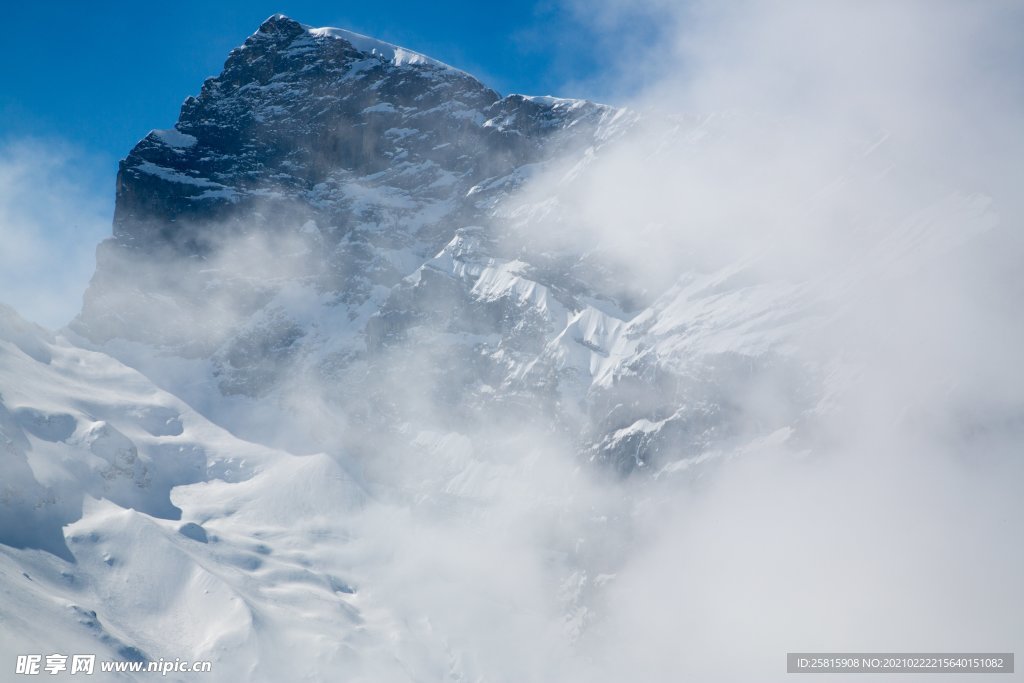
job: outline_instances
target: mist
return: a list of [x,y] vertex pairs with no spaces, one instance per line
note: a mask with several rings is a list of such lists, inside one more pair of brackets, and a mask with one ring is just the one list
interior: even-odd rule
[[[175,283],[201,282],[156,258],[145,277],[184,301],[178,339],[160,332],[160,342],[214,349],[215,370],[152,362],[146,372],[235,433],[298,453],[328,452],[366,495],[340,528],[360,541],[360,590],[404,625],[400,656],[426,662],[448,650],[466,675],[486,680],[783,680],[786,651],[1014,651],[1024,637],[1017,577],[1024,571],[1020,535],[1024,380],[1015,350],[1021,348],[1019,200],[1013,194],[1021,141],[1013,8],[942,3],[744,3],[650,8],[670,28],[642,54],[659,56],[650,86],[627,97],[637,123],[589,156],[553,165],[500,205],[494,229],[506,252],[581,255],[621,283],[637,330],[649,316],[655,337],[678,340],[657,354],[684,379],[671,391],[653,384],[640,389],[642,402],[663,406],[700,404],[706,392],[731,409],[715,419],[720,437],[701,447],[682,437],[625,479],[580,456],[576,430],[586,429],[592,394],[560,410],[567,423],[553,424],[544,401],[526,408],[481,392],[477,377],[455,364],[449,328],[418,327],[337,372],[328,368],[362,348],[365,319],[318,319],[323,339],[296,338],[323,304],[323,266],[317,257],[352,245],[315,222],[293,238],[260,229],[240,237],[223,227],[204,228],[221,237],[194,272],[215,275],[215,289],[190,290]],[[417,270],[398,285],[444,315],[460,305]],[[392,294],[371,289],[366,310],[388,309]],[[202,397],[213,383],[235,398],[203,406]],[[221,347],[240,325],[256,346]],[[621,8],[607,4],[598,16],[612,32]],[[270,223],[299,226],[308,219],[279,212]],[[756,369],[733,377],[720,369],[724,360]],[[647,68],[626,54],[621,73]],[[368,661],[368,681],[391,675]]]
[[95,245],[109,230],[113,196],[97,160],[67,141],[48,139],[6,139],[0,140],[0,238],[4,242],[0,254],[0,299],[37,323],[52,328],[63,326],[74,316],[81,304],[81,295],[95,265],[94,255]]
[[[175,226],[183,235],[213,235],[198,253],[135,249],[105,241],[85,313],[61,334],[120,359],[233,435],[278,449],[221,476],[171,490],[172,503],[213,542],[183,554],[182,566],[219,567],[214,587],[242,606],[230,632],[167,633],[141,645],[150,656],[216,655],[274,681],[274,676],[345,671],[350,680],[611,681],[782,681],[787,651],[1012,652],[1024,645],[1023,531],[1024,347],[1020,159],[1024,159],[1021,10],[1010,3],[866,2],[612,3],[567,5],[607,39],[609,98],[628,111],[601,117],[595,144],[577,155],[547,163],[495,207],[489,223],[436,238],[453,218],[426,201],[343,176],[366,199],[396,211],[390,225],[359,213],[342,229],[281,201],[281,187],[255,188],[263,200],[222,221]],[[556,287],[550,272],[567,272],[603,296],[577,296]],[[620,25],[656,22],[654,30],[613,49]],[[20,179],[29,167],[22,156],[2,167]],[[29,230],[24,253],[40,253]]]
[[[728,384],[726,400],[742,407],[730,427],[738,437],[708,451],[689,452],[679,443],[654,474],[619,480],[580,467],[571,439],[559,439],[537,418],[508,426],[486,407],[454,427],[465,439],[418,437],[423,450],[381,449],[378,436],[338,452],[371,451],[353,467],[385,508],[368,507],[361,535],[386,540],[393,560],[378,581],[470,658],[465,670],[500,680],[783,680],[787,651],[1014,651],[1024,638],[1017,577],[1024,569],[1020,536],[1024,383],[1016,353],[1024,341],[1020,319],[1020,203],[1014,192],[1021,155],[1018,11],[1008,5],[972,6],[950,3],[743,3],[683,7],[660,44],[645,48],[659,57],[655,84],[628,99],[640,123],[586,161],[554,167],[505,202],[509,249],[584,254],[618,273],[638,302],[657,307],[693,278],[709,278],[723,295],[686,363],[698,367],[718,351],[773,358],[797,372],[766,373],[746,384]],[[414,369],[439,367],[427,341],[418,338],[379,361],[394,375],[373,374],[369,393],[397,397],[396,417],[422,425],[451,423],[451,402],[436,399],[452,378]],[[688,401],[695,389],[660,396],[652,385],[648,401]],[[781,310],[786,321],[762,336],[756,326]],[[329,396],[303,382],[294,396]],[[618,9],[609,5],[601,15],[611,28]],[[806,385],[795,401],[793,381]]]
[[[1024,640],[1017,582],[1024,558],[1014,539],[1021,531],[1023,377],[1016,355],[1024,339],[1018,311],[1022,290],[1019,182],[1022,141],[1020,10],[1011,3],[751,3],[650,5],[663,22],[663,41],[629,55],[621,72],[655,70],[658,82],[631,99],[642,120],[624,143],[602,150],[591,163],[556,169],[526,189],[523,205],[544,204],[546,212],[518,222],[516,237],[589,254],[630,275],[641,293],[655,299],[679,277],[708,276],[735,316],[702,313],[687,324],[704,327],[701,338],[731,349],[767,348],[799,366],[815,397],[788,427],[725,453],[690,478],[665,473],[636,506],[628,561],[601,593],[601,614],[582,647],[599,662],[597,680],[783,680],[786,651],[1014,651]],[[752,433],[763,430],[788,387],[769,382],[743,388]],[[782,338],[765,342],[742,323],[762,319],[781,308],[800,313]],[[635,10],[605,2],[593,21],[606,23]],[[743,292],[759,292],[761,300],[744,308]]]

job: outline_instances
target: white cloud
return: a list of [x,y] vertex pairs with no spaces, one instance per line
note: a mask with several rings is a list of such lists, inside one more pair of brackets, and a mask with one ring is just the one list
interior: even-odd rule
[[[786,650],[1020,650],[1024,629],[1013,605],[1024,599],[1013,576],[1024,571],[1024,555],[1005,539],[1020,535],[1024,393],[1019,351],[1024,342],[1019,306],[1024,288],[1021,186],[1024,154],[1024,92],[1020,80],[1024,10],[1010,3],[908,2],[831,2],[647,3],[666,28],[660,41],[637,51],[608,52],[612,73],[655,75],[657,82],[631,101],[649,120],[623,144],[603,151],[590,167],[541,176],[521,199],[532,204],[556,195],[560,214],[574,219],[523,226],[530,238],[581,251],[600,245],[615,267],[657,294],[681,274],[716,271],[748,257],[743,281],[722,279],[722,291],[770,282],[802,286],[822,320],[792,339],[789,351],[824,400],[792,425],[798,437],[783,444],[755,444],[720,466],[704,467],[693,486],[673,485],[647,490],[623,566],[604,594],[600,617],[582,643],[608,680],[787,680],[782,663]],[[588,16],[614,40],[615,20],[636,11],[635,3],[601,2]],[[716,316],[744,315],[716,308],[675,322],[679,328],[713,326]],[[756,390],[768,398],[786,395],[783,386]],[[731,395],[734,404],[765,399]]]
[[29,139],[0,142],[0,300],[14,307],[25,317],[50,328],[63,326],[77,313],[85,286],[93,271],[95,245],[110,232],[113,194],[113,182],[104,165],[67,143],[60,141]]

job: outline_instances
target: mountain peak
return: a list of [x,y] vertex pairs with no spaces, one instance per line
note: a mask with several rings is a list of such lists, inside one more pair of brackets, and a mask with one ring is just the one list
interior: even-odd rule
[[[595,144],[594,132],[610,109],[583,102],[519,96],[504,98],[470,75],[407,49],[339,28],[313,28],[276,13],[228,55],[221,73],[205,80],[198,95],[186,99],[174,129],[155,131],[142,140],[119,165],[113,240],[101,249],[103,265],[83,309],[83,319],[92,319],[96,338],[135,334],[108,316],[103,291],[118,291],[120,261],[172,255],[205,258],[239,235],[297,235],[302,242],[312,239],[306,223],[313,225],[324,240],[306,250],[323,261],[300,268],[324,279],[324,287],[359,305],[380,281],[394,286],[410,273],[374,245],[352,247],[353,240],[381,239],[417,258],[435,255],[459,227],[487,222],[489,208],[528,175],[517,170],[549,159],[558,153]],[[132,326],[132,330],[162,329],[159,320]]]
[[391,43],[345,29],[332,27],[315,27],[303,24],[283,14],[278,13],[267,18],[249,40],[269,37],[289,42],[305,34],[312,39],[329,38],[343,41],[359,52],[391,63],[396,66],[409,65],[426,65],[450,71],[464,73],[447,64],[417,52]]
[[301,34],[306,29],[303,25],[281,13],[277,13],[267,18],[259,27],[257,31],[257,35],[261,34],[278,36],[293,37]]

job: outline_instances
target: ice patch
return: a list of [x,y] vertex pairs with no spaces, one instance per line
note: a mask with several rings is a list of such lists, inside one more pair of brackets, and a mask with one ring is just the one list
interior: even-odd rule
[[158,129],[151,131],[151,134],[168,146],[175,148],[188,148],[193,146],[197,143],[197,139],[193,136],[182,132],[174,128],[170,129]]
[[160,166],[148,161],[144,161],[134,168],[142,172],[156,176],[169,182],[192,185],[199,187],[216,188],[225,188],[221,184],[202,178],[193,177],[175,170]]
[[371,113],[393,113],[396,111],[393,105],[387,102],[383,102],[366,108],[362,110],[362,114]]
[[361,52],[373,55],[396,66],[407,65],[427,65],[457,73],[465,73],[444,63],[416,52],[360,34],[339,28],[325,27],[316,28],[305,27],[309,34],[317,37],[324,36],[344,40]]

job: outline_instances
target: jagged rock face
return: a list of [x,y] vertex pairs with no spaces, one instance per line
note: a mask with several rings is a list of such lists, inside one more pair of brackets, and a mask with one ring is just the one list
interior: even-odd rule
[[553,134],[580,120],[597,118],[608,109],[588,103],[557,107],[517,96],[503,99],[471,76],[422,56],[338,30],[309,30],[289,18],[274,16],[229,56],[220,76],[206,80],[199,96],[186,99],[175,130],[151,132],[121,163],[113,237],[122,245],[148,250],[167,244],[189,252],[200,252],[210,243],[208,221],[242,221],[251,230],[256,209],[270,209],[263,222],[295,221],[296,211],[342,234],[371,222],[402,230],[408,223],[402,209],[384,217],[386,205],[356,206],[356,198],[343,190],[345,184],[366,178],[373,187],[411,195],[419,205],[435,207],[436,215],[416,227],[450,239],[452,224],[473,218],[472,206],[439,204],[461,196],[484,178],[504,176],[517,167],[551,156],[545,145]]
[[[617,110],[588,102],[514,96],[503,98],[467,74],[415,53],[336,29],[310,29],[277,14],[228,57],[222,75],[206,81],[199,96],[187,98],[175,129],[150,133],[120,165],[113,238],[99,247],[97,275],[87,296],[78,328],[93,340],[124,338],[175,346],[195,346],[190,334],[174,334],[189,327],[189,300],[210,298],[210,292],[185,256],[204,258],[239,235],[262,235],[278,244],[285,237],[296,251],[309,252],[290,272],[315,277],[321,288],[357,305],[363,303],[374,285],[392,286],[452,239],[459,227],[489,223],[491,207],[521,180],[518,169],[593,144],[594,131]],[[266,302],[259,292],[232,303],[251,312]],[[151,293],[175,300],[137,305]],[[159,267],[167,258],[178,261],[173,274]],[[128,280],[136,291],[128,298],[120,296]],[[159,324],[174,308],[175,325]],[[135,314],[111,314],[127,305]],[[154,338],[153,330],[170,326]],[[150,310],[163,309],[155,320]]]
[[[186,100],[174,130],[153,131],[120,163],[113,237],[99,246],[97,271],[72,330],[143,371],[157,355],[199,359],[202,375],[164,379],[164,386],[200,406],[216,400],[188,391],[210,379],[220,393],[279,403],[314,391],[336,428],[308,447],[381,448],[391,438],[399,445],[418,429],[472,430],[471,424],[528,421],[564,435],[584,452],[628,472],[675,443],[694,453],[728,437],[735,409],[714,402],[715,373],[664,362],[650,333],[660,314],[623,297],[630,284],[577,253],[557,253],[508,240],[510,199],[531,173],[551,162],[585,163],[605,144],[626,134],[637,118],[629,112],[583,101],[500,95],[457,69],[395,46],[337,29],[311,29],[278,14],[229,55],[222,74],[205,82],[199,95]],[[749,368],[749,362],[726,355],[711,364]],[[252,425],[230,424],[237,432],[264,439]],[[127,353],[120,340],[140,343],[148,351]]]

